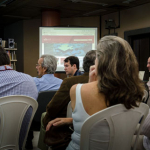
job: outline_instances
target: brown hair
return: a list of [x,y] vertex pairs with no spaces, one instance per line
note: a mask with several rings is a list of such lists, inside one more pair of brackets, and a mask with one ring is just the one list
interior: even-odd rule
[[110,106],[121,103],[124,104],[127,109],[129,109],[133,107],[134,106],[138,106],[136,102],[141,102],[144,92],[144,86],[138,75],[139,74],[138,69],[138,64],[135,56],[132,49],[128,43],[128,42],[124,40],[121,38],[114,36],[105,36],[100,40],[98,45],[97,48],[97,52],[98,66],[97,70],[98,82],[98,87],[99,91],[105,95],[106,100],[106,104]]

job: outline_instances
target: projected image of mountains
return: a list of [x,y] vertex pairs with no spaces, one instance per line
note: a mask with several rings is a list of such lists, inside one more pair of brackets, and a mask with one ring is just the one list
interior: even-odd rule
[[47,55],[50,51],[51,49],[51,55],[58,56],[65,56],[63,55],[70,56],[84,56],[88,51],[92,49],[92,44],[90,43],[78,43],[80,44],[74,43],[70,43],[66,44],[68,43],[62,44],[48,44],[48,43],[44,45],[44,50],[46,54],[47,52]]

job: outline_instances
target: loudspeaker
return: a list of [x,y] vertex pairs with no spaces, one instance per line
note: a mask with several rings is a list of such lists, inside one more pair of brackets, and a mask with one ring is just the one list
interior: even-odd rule
[[0,45],[2,48],[2,38],[0,38]]
[[14,48],[14,39],[8,39],[8,48]]

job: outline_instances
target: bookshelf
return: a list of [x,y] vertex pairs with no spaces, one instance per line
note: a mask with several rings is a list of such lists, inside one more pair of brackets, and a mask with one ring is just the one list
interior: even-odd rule
[[16,70],[16,65],[17,59],[16,54],[17,48],[4,48],[6,51],[10,59],[11,63],[11,65],[12,69]]

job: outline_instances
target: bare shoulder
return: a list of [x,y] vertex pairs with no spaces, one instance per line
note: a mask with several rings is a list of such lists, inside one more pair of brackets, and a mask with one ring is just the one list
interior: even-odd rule
[[70,90],[70,96],[74,95],[76,90],[77,84],[76,84],[72,86]]

